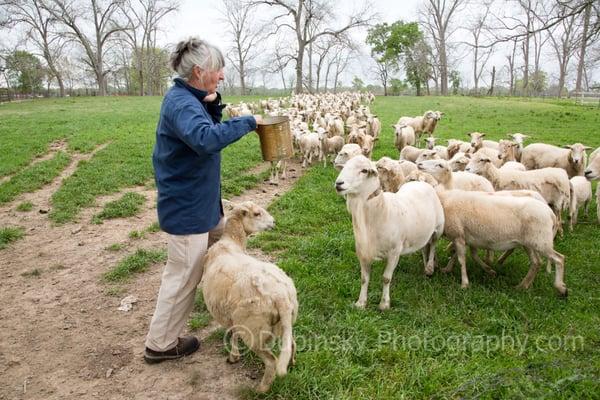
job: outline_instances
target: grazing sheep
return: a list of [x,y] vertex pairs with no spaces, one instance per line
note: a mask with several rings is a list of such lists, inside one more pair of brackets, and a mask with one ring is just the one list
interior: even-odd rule
[[[598,148],[590,155],[588,167],[586,169],[584,173],[586,178],[591,181],[600,179],[600,148]],[[598,185],[596,189],[596,195],[597,213],[598,221],[600,224],[600,185]]]
[[[491,275],[495,275],[494,271],[478,257],[476,248],[505,251],[520,246],[524,247],[530,259],[529,271],[518,287],[526,289],[530,287],[540,267],[539,254],[548,258],[557,266],[554,285],[560,295],[567,296],[567,290],[564,280],[564,256],[554,250],[553,243],[556,218],[548,206],[531,197],[499,196],[490,193],[456,190],[444,191],[438,187],[437,192],[443,206],[446,220],[443,234],[452,242],[461,267],[461,288],[468,288],[469,282],[466,267],[466,247],[469,246],[474,259]],[[453,264],[453,259],[442,272],[450,272]]]
[[351,214],[357,255],[361,266],[361,289],[359,298],[355,305],[359,308],[364,308],[366,304],[371,265],[374,260],[386,258],[387,262],[383,276],[383,291],[379,309],[384,310],[390,307],[389,289],[393,274],[398,262],[400,255],[413,253],[422,248],[426,274],[430,275],[434,272],[435,260],[435,244],[443,232],[444,216],[440,202],[433,188],[427,184],[420,182],[405,183],[397,193],[382,192],[376,169],[371,161],[363,156],[356,156],[348,161],[336,179],[335,187],[338,194],[345,196],[347,208]]
[[563,209],[571,210],[572,192],[572,187],[565,171],[559,168],[545,168],[538,170],[519,171],[511,170],[503,170],[494,166],[490,158],[479,154],[474,154],[466,170],[481,175],[490,181],[496,190],[515,190],[524,189],[538,191],[553,210],[559,223],[559,230],[562,234],[562,222],[561,213]]
[[475,152],[484,147],[491,148],[498,151],[499,146],[498,142],[487,140],[482,139],[487,134],[478,132],[472,132],[467,135],[471,137],[471,142],[472,152]]
[[591,148],[578,143],[571,145],[566,145],[561,148],[552,145],[541,143],[536,143],[526,146],[522,151],[521,162],[528,170],[546,168],[551,167],[564,169],[567,173],[569,178],[576,176],[583,176],[587,157],[585,151]]
[[400,153],[404,147],[408,145],[413,146],[415,145],[415,132],[413,127],[405,124],[396,124],[391,126],[395,129],[395,146]]
[[473,191],[494,192],[494,187],[488,180],[481,176],[467,172],[460,171],[453,173],[448,162],[444,160],[428,160],[417,163],[417,166],[419,170],[429,174],[446,190],[458,189],[461,190]]
[[591,182],[584,177],[580,176],[576,176],[569,179],[573,187],[573,192],[576,200],[572,202],[572,208],[570,214],[570,230],[573,230],[573,225],[577,223],[579,210],[581,206],[584,206],[584,211],[586,218],[589,214],[589,204],[592,199],[592,187]]
[[340,171],[348,160],[354,157],[362,154],[362,148],[357,144],[353,143],[349,143],[342,146],[342,148],[337,155],[334,161],[334,167]]
[[[295,344],[292,329],[298,313],[298,304],[296,291],[293,281],[276,265],[259,260],[245,253],[248,234],[272,228],[274,224],[273,218],[265,210],[251,202],[246,202],[235,206],[228,218],[221,239],[210,247],[204,259],[202,290],[206,307],[214,319],[231,332],[231,350],[228,360],[236,363],[240,358],[238,340],[240,339],[265,363],[265,371],[257,390],[265,393],[270,387],[276,375],[281,376],[286,375],[289,362],[294,363]],[[281,350],[278,358],[271,351],[271,346],[276,338],[282,339]]]
[[382,189],[382,191],[396,193],[405,181],[405,177],[401,166],[401,162],[387,157],[383,157],[375,163],[380,180]]

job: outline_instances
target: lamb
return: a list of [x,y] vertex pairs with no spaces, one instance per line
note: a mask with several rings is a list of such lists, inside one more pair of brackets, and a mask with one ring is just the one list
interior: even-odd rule
[[429,174],[442,186],[444,190],[460,189],[461,190],[473,191],[494,192],[494,188],[488,180],[478,175],[463,171],[453,172],[452,171],[448,162],[444,160],[429,160],[416,163],[419,170]]
[[346,162],[350,159],[354,157],[362,154],[362,150],[358,144],[353,143],[349,143],[342,146],[342,148],[337,155],[334,161],[334,165],[335,169],[341,171]]
[[[590,155],[588,167],[586,169],[584,173],[586,178],[591,181],[600,179],[600,148],[598,148]],[[596,195],[597,213],[598,221],[600,224],[600,190],[597,185],[596,191]]]
[[516,161],[520,162],[525,139],[529,138],[529,136],[521,133],[516,133],[512,134],[507,134],[508,137],[513,140],[518,146],[516,154]]
[[383,157],[375,163],[381,183],[382,191],[396,193],[406,180],[400,162],[387,157]]
[[413,146],[415,145],[415,132],[413,127],[409,125],[403,124],[396,124],[391,126],[395,129],[395,146],[400,153],[404,147],[408,145]]
[[[238,340],[240,339],[265,363],[265,371],[257,390],[261,392],[268,391],[276,375],[283,376],[287,373],[288,363],[294,363],[295,345],[292,329],[298,313],[297,293],[293,281],[276,265],[259,260],[245,253],[247,238],[250,234],[272,228],[274,224],[273,217],[265,210],[251,202],[246,202],[235,206],[228,218],[221,239],[210,247],[204,259],[202,290],[206,307],[214,319],[231,332],[231,350],[228,358],[228,362],[237,362],[240,358]],[[278,358],[270,351],[275,337],[282,339],[281,350]]]
[[458,152],[449,160],[449,164],[453,172],[462,171],[464,171],[470,160],[470,154],[468,153]]
[[383,292],[379,306],[381,310],[389,309],[390,305],[389,289],[393,274],[398,262],[400,255],[413,253],[422,248],[426,275],[433,275],[435,263],[435,244],[443,232],[444,216],[441,204],[433,188],[426,183],[412,182],[404,184],[397,193],[381,192],[377,171],[371,161],[363,156],[356,156],[348,161],[336,179],[335,186],[337,193],[346,197],[347,210],[351,213],[357,254],[361,267],[361,292],[355,307],[362,308],[366,307],[371,264],[374,260],[386,258],[387,262],[383,276]]
[[535,143],[527,146],[522,151],[521,162],[528,170],[552,167],[564,169],[567,173],[569,178],[576,176],[583,176],[587,157],[585,151],[591,148],[580,143],[576,143],[572,145],[566,145],[561,148],[552,145],[541,143]]
[[436,150],[433,150],[423,149],[415,161],[417,164],[422,161],[440,159],[439,155],[438,155]]
[[487,147],[483,147],[473,153],[475,154],[488,157],[494,165],[495,166],[499,168],[502,164],[502,160],[499,158],[499,154],[497,150]]
[[367,119],[367,134],[376,138],[378,137],[381,131],[381,123],[379,119],[378,119],[376,115],[369,115]]
[[575,199],[572,203],[572,208],[570,211],[570,230],[573,231],[573,225],[577,223],[579,210],[582,205],[584,206],[584,211],[586,218],[589,214],[589,204],[592,198],[592,189],[591,182],[584,177],[580,176],[575,176],[570,179],[571,185],[572,185]]
[[496,190],[504,190],[508,189],[513,190],[523,189],[534,190],[540,193],[553,210],[559,223],[559,231],[562,232],[562,223],[561,212],[564,208],[571,210],[572,192],[572,187],[565,171],[559,168],[544,168],[540,170],[526,171],[515,171],[499,169],[493,165],[490,158],[479,154],[475,154],[467,167],[467,171],[479,174],[488,179],[493,185]]
[[487,140],[482,139],[487,134],[478,132],[473,132],[468,134],[471,139],[471,143],[472,151],[475,152],[482,148],[482,147],[486,147],[491,148],[498,151],[498,142]]
[[327,156],[331,154],[337,155],[344,145],[344,137],[339,136],[328,137],[327,132],[323,129],[318,132],[320,136],[321,152],[323,154],[324,168],[327,164]]
[[[477,256],[476,248],[507,251],[521,245],[525,248],[530,260],[529,271],[518,287],[526,289],[530,287],[540,267],[539,254],[548,258],[557,266],[554,285],[560,295],[566,296],[568,292],[564,280],[564,256],[554,250],[553,243],[556,218],[548,206],[531,197],[499,196],[487,193],[457,190],[446,191],[438,189],[437,192],[443,206],[446,220],[443,234],[452,242],[461,267],[461,288],[469,287],[465,256],[468,245],[474,258],[490,274],[495,275],[494,271]],[[451,262],[442,272],[450,272],[452,268]]]
[[521,158],[521,152],[519,149],[519,144],[508,140],[500,140],[498,149],[499,157],[502,160],[503,164],[509,162],[518,162]]
[[318,133],[311,132],[301,135],[298,141],[301,154],[302,154],[302,166],[305,168],[312,163],[313,157],[319,157],[321,148]]
[[459,152],[465,153],[469,153],[471,149],[471,145],[470,143],[455,139],[449,139],[448,142],[447,151],[449,159],[453,158],[453,156]]
[[375,142],[379,139],[369,135],[364,135],[362,142],[362,146],[361,147],[363,155],[370,159],[372,155],[372,153]]

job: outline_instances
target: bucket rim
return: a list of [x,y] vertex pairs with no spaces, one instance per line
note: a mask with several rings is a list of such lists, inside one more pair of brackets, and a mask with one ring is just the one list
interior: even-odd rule
[[278,116],[274,117],[264,117],[262,121],[256,125],[260,126],[277,125],[285,122],[289,122],[289,117],[285,116]]

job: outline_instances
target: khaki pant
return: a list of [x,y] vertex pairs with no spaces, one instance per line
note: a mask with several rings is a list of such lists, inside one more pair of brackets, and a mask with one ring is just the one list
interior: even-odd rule
[[145,345],[153,351],[165,351],[174,347],[177,343],[186,324],[187,319],[194,306],[196,289],[202,277],[203,266],[201,261],[209,246],[220,237],[226,220],[222,218],[218,225],[208,233],[187,235],[168,235],[168,259],[162,275],[155,311],[151,321]]

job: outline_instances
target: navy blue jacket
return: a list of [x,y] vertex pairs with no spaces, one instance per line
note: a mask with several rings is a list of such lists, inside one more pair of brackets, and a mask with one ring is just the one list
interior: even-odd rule
[[174,85],[166,94],[163,100],[156,135],[156,142],[153,153],[153,163],[158,194],[157,207],[160,228],[168,233],[177,235],[196,234],[208,232],[218,224],[222,213],[220,187],[220,150],[256,128],[256,120],[251,116],[233,118],[221,123],[223,105],[220,104],[220,94],[213,103],[205,103],[201,101],[208,93],[189,86],[184,80],[177,78]]

